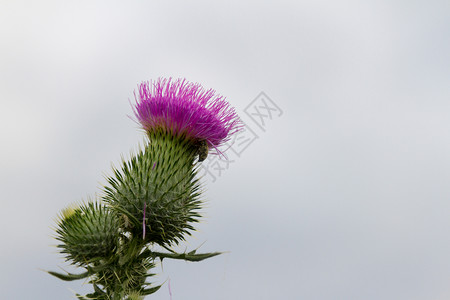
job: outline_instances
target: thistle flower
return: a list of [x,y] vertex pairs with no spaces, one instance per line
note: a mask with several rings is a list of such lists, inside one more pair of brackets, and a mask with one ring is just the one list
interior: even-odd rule
[[239,119],[235,111],[223,97],[216,94],[213,89],[205,90],[200,84],[194,83],[190,83],[183,79],[176,80],[159,78],[156,82],[144,82],[139,85],[139,93],[136,95],[135,116],[145,130],[149,133],[163,131],[178,137],[185,137],[192,140],[201,141],[206,141],[209,148],[216,149],[221,145],[228,140],[230,135],[239,130],[241,126]]
[[196,177],[197,171],[195,161],[198,155],[198,162],[204,160],[209,149],[213,148],[220,153],[217,148],[229,139],[230,135],[240,129],[241,123],[234,110],[223,97],[216,95],[214,90],[205,90],[198,84],[190,83],[185,80],[160,79],[155,82],[144,82],[140,84],[134,111],[138,120],[147,133],[149,139],[148,144],[127,162],[123,162],[121,170],[114,170],[115,177],[108,178],[109,186],[105,188],[105,200],[115,212],[129,220],[131,225],[124,229],[136,236],[142,236],[145,243],[156,243],[164,246],[176,244],[194,229],[192,223],[198,222],[200,215],[198,211],[201,207],[199,181]]

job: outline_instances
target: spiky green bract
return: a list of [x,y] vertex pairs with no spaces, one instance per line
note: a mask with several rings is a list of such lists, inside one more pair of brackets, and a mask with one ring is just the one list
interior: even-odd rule
[[192,223],[197,222],[200,216],[198,212],[201,206],[200,195],[200,182],[195,178],[197,170],[194,164],[197,151],[195,141],[182,137],[177,137],[159,131],[148,133],[149,141],[142,149],[127,162],[123,162],[121,170],[114,169],[114,177],[108,178],[109,186],[105,187],[105,194],[104,199],[115,213],[122,219],[122,228],[136,237],[141,237],[145,243],[155,243],[161,245],[170,245],[179,244],[193,228]]
[[139,256],[142,250],[142,244],[136,239],[128,240],[124,237],[118,250],[118,254],[109,261],[101,262],[94,265],[91,270],[95,272],[91,279],[90,283],[94,285],[95,291],[99,296],[104,295],[112,296],[110,295],[121,296],[116,299],[125,299],[124,297],[128,295],[142,295],[149,294],[151,290],[154,292],[158,290],[159,286],[154,287],[147,283],[146,278],[155,275],[147,272],[155,266],[153,257],[145,257]]
[[94,292],[85,296],[77,295],[78,299],[103,299],[107,300],[114,299],[122,300],[131,295],[143,297],[157,291],[161,286],[152,286],[151,283],[146,282],[146,279],[154,275],[148,271],[156,265],[154,263],[155,257],[151,255],[143,255],[141,241],[136,239],[130,239],[124,235],[122,235],[114,255],[106,259],[101,259],[94,261],[89,265],[84,267],[87,271],[80,274],[63,274],[56,272],[47,272],[50,274],[62,280],[69,281],[80,279],[87,278],[94,288]]
[[62,243],[56,246],[62,250],[59,251],[65,255],[67,260],[76,265],[86,266],[97,260],[103,259],[113,256],[116,249],[119,235],[119,224],[114,215],[109,212],[105,206],[95,202],[90,202],[75,208],[65,209],[61,214],[56,232],[57,234],[56,239]]

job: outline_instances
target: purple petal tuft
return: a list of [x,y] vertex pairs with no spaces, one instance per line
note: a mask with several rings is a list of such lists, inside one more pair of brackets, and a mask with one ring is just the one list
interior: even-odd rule
[[146,131],[151,132],[162,130],[177,136],[184,136],[196,140],[206,140],[210,148],[217,148],[229,139],[230,135],[241,129],[242,125],[235,111],[223,97],[215,94],[213,89],[205,90],[200,84],[187,82],[184,78],[176,80],[159,78],[156,82],[144,82],[139,85],[139,95],[135,93],[136,103],[134,112],[137,119]]

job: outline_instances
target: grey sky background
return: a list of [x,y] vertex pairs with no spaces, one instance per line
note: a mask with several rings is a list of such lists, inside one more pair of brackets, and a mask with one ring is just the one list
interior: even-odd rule
[[[104,175],[143,140],[143,134],[127,116],[133,114],[129,101],[138,82],[163,76],[182,77],[223,94],[260,137],[213,183],[205,177],[206,216],[186,246],[206,251],[230,251],[223,255],[198,264],[166,261],[154,281],[161,283],[169,279],[174,299],[297,299],[330,300],[341,299],[450,300],[450,140],[450,1],[95,1],[2,1],[0,5],[0,167],[1,197],[0,222],[3,234],[0,253],[0,299],[73,299],[73,291],[85,292],[91,289],[82,282],[64,283],[38,269],[54,270],[66,266],[54,247],[52,226],[59,211],[67,205],[95,195],[105,182]],[[283,115],[268,122],[265,133],[252,124],[243,109],[263,90],[283,111]],[[148,299],[169,299],[168,280],[158,293]]]

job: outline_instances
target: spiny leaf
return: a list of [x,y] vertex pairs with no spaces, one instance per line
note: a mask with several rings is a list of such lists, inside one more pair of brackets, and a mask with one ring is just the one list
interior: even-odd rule
[[160,285],[155,287],[144,289],[139,293],[144,296],[149,295],[153,293],[154,293],[160,289],[162,285]]
[[150,251],[151,250],[147,249],[141,254],[141,256],[146,257],[157,257],[161,259],[162,260],[165,258],[184,260],[194,262],[198,262],[221,254],[224,252],[219,252],[205,253],[195,254],[195,250],[188,253],[166,253]]
[[73,274],[71,273],[63,274],[56,272],[52,271],[48,271],[46,272],[62,280],[67,281],[71,281],[85,278],[89,276],[89,272],[85,272],[80,274]]

